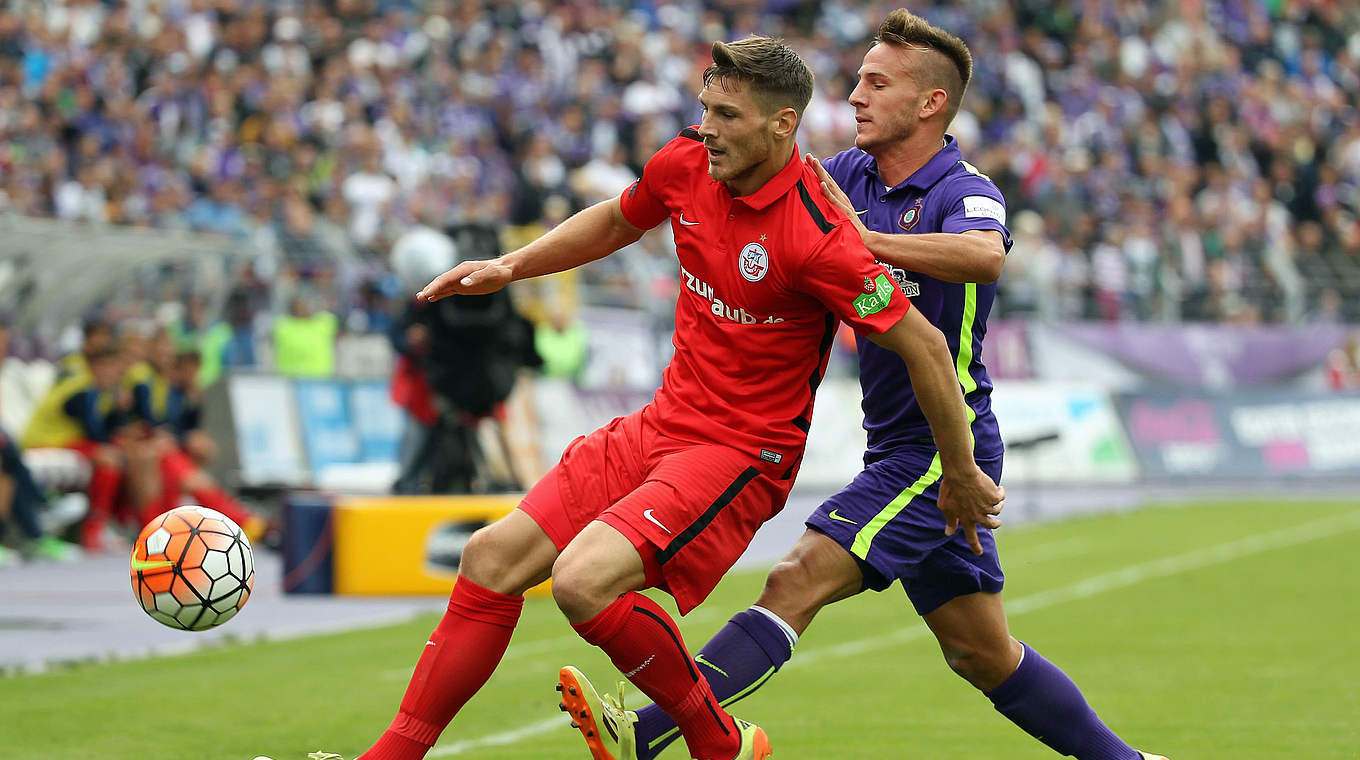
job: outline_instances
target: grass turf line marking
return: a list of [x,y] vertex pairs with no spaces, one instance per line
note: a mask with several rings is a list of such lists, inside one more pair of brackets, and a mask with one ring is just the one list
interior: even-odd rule
[[1063,559],[1092,553],[1098,550],[1092,541],[1086,538],[1076,538],[1053,542],[1049,542],[1024,549],[1007,550],[1005,546],[999,544],[1007,565],[1012,567],[1021,566],[1027,567],[1058,559]]
[[551,718],[538,721],[513,730],[469,740],[460,741],[446,746],[435,747],[425,756],[430,757],[438,757],[455,755],[489,746],[498,746],[512,744],[527,738],[558,729],[570,729],[569,723],[564,722],[562,714],[558,713]]
[[[1313,541],[1321,535],[1328,537],[1360,528],[1360,510],[1335,518],[1330,518],[1244,538],[1134,565],[1088,578],[1066,586],[1033,593],[1004,602],[1008,618],[1068,602],[1092,597],[1109,591],[1134,585],[1147,580],[1172,576],[1235,560],[1243,557]],[[920,622],[882,635],[815,649],[790,660],[783,669],[800,667],[829,658],[852,656],[928,636],[930,630]]]
[[[1095,596],[1109,591],[1134,585],[1147,580],[1172,576],[1232,561],[1243,557],[1314,541],[1320,536],[1329,537],[1360,529],[1360,510],[1335,518],[1330,518],[1236,540],[1142,563],[1088,578],[1068,586],[1037,592],[1006,602],[1006,610],[1009,617]],[[919,622],[912,626],[881,635],[801,652],[781,669],[786,670],[833,658],[859,655],[866,652],[903,643],[928,636],[929,629]],[[506,745],[560,728],[570,728],[559,715],[514,730],[434,748],[428,756],[450,756],[486,746]]]

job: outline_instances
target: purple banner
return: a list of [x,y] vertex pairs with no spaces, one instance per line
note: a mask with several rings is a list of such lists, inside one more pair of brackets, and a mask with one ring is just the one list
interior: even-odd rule
[[1131,394],[1116,399],[1146,477],[1181,476],[1208,476],[1254,478],[1282,476],[1360,476],[1360,440],[1352,432],[1360,429],[1360,394],[1295,393],[1272,391],[1212,395],[1170,392]]
[[1322,363],[1330,351],[1344,342],[1349,328],[1339,325],[1278,326],[1243,326],[1183,324],[1171,326],[1129,323],[1051,325],[1055,334],[1108,355],[1149,378],[1187,386],[1216,388],[1268,386],[1312,370]]

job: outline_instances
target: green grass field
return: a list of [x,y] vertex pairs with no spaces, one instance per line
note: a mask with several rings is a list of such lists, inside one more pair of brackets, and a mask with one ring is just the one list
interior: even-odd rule
[[[1360,605],[1353,582],[1360,570],[1360,502],[1289,504],[1225,504],[1164,508],[1006,530],[999,537],[1009,580],[1006,595],[1013,633],[1068,671],[1108,723],[1133,745],[1181,760],[1356,760],[1360,755]],[[434,617],[394,627],[300,640],[224,647],[186,656],[75,668],[42,675],[0,678],[0,758],[30,760],[249,760],[258,754],[294,760],[317,748],[355,756],[390,720]],[[793,660],[769,685],[733,710],[767,727],[778,758],[938,758],[952,756],[1022,760],[1057,757],[994,712],[989,702],[948,671],[928,634],[897,588],[881,594],[866,594],[828,609],[802,640]],[[576,638],[549,600],[530,600],[509,653],[496,675],[447,730],[430,757],[581,759],[589,756],[556,707],[555,674],[560,664],[576,664],[606,684],[617,676],[605,658]],[[730,615],[753,601],[764,575],[747,571],[728,577],[709,601],[682,623],[694,650]],[[683,742],[662,757],[684,758]]]

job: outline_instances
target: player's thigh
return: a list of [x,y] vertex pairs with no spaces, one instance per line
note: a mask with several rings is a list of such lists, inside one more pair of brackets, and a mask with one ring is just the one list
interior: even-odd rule
[[462,554],[459,573],[477,584],[502,594],[517,595],[547,579],[559,553],[557,547],[540,525],[522,510],[517,509],[495,522],[476,531],[470,538]]
[[635,542],[607,523],[596,521],[587,526],[568,545],[555,562],[552,569],[554,599],[571,622],[580,623],[596,615],[621,595],[648,586],[648,573],[641,554]]

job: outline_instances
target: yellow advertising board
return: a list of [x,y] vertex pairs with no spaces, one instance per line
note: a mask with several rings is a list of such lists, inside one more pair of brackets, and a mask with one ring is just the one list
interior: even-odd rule
[[[517,494],[476,496],[419,496],[337,497],[333,507],[333,589],[336,594],[394,595],[417,594],[447,594],[454,584],[462,551],[473,532],[515,509],[521,497]],[[550,585],[545,582],[528,593],[546,593]]]

